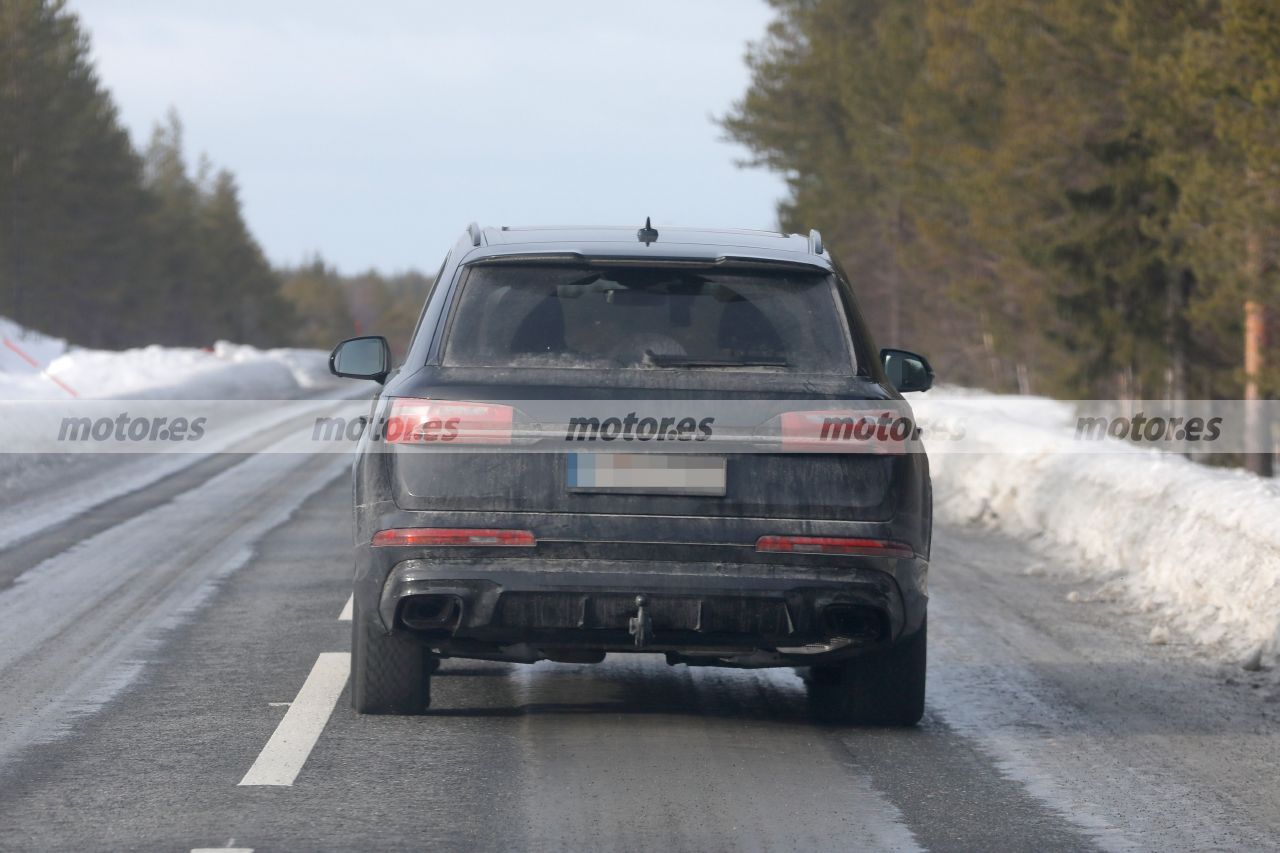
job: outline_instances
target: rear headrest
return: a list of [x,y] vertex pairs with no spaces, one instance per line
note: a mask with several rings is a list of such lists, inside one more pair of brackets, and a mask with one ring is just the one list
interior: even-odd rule
[[781,338],[774,325],[758,307],[743,298],[725,304],[720,318],[718,334],[718,347],[732,351],[776,354],[784,351]]
[[566,349],[564,317],[559,300],[554,294],[547,294],[527,313],[516,328],[511,340],[510,348],[513,353],[535,353],[562,352]]

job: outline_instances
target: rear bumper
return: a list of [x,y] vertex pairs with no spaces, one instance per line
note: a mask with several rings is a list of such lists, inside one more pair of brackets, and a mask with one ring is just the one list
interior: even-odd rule
[[[442,655],[509,660],[583,659],[586,652],[665,652],[672,661],[743,666],[793,666],[834,661],[915,633],[922,622],[927,603],[927,561],[920,557],[809,557],[804,565],[782,563],[549,557],[499,554],[492,549],[433,549],[433,553],[413,555],[366,546],[359,547],[356,592],[364,612],[379,619],[385,630],[415,634]],[[638,615],[637,596],[643,600],[650,627],[642,644],[637,644],[633,621]]]

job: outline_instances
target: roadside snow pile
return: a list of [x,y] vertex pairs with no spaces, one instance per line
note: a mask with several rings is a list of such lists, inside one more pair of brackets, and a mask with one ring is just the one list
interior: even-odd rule
[[297,390],[325,387],[335,384],[327,369],[327,353],[316,350],[292,349],[261,349],[218,341],[211,350],[154,346],[122,351],[94,350],[68,346],[65,341],[27,330],[0,316],[0,399],[65,399],[75,396],[86,398],[114,398],[252,399],[294,394]]
[[955,389],[939,389],[942,400],[913,395],[912,405],[924,426],[927,446],[929,421],[964,419],[971,445],[990,452],[931,452],[936,514],[941,521],[983,523],[1018,536],[1035,538],[1085,578],[1103,582],[1103,594],[1124,593],[1143,610],[1161,613],[1175,631],[1236,660],[1274,659],[1280,648],[1280,484],[1244,472],[1204,467],[1178,456],[1137,448],[1109,437],[1105,453],[1084,453],[1074,436],[1076,414],[1071,404],[1040,398],[1005,397]]

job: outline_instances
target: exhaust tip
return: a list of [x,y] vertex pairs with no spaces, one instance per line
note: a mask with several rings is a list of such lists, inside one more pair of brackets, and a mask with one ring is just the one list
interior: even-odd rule
[[856,641],[869,642],[879,641],[887,636],[887,620],[881,611],[872,607],[844,604],[834,604],[823,608],[823,621],[830,635]]
[[462,603],[458,596],[444,594],[426,594],[410,596],[401,604],[400,620],[403,625],[413,630],[454,630],[461,619]]

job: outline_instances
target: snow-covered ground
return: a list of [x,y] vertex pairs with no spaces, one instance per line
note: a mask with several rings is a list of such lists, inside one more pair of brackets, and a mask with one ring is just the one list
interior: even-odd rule
[[[260,350],[253,347],[220,342],[210,350],[154,346],[124,351],[102,351],[68,346],[65,341],[25,329],[0,316],[0,427],[30,426],[32,401],[50,400],[56,406],[78,407],[105,398],[140,400],[250,401],[242,404],[227,404],[225,429],[205,441],[185,447],[192,452],[166,455],[148,452],[109,458],[83,446],[60,446],[57,452],[11,452],[0,453],[0,548],[188,468],[210,455],[235,450],[248,438],[308,411],[324,412],[324,400],[298,400],[315,395],[345,397],[353,391],[353,383],[329,375],[326,353],[317,350],[287,349]],[[80,408],[68,408],[57,416],[82,413]],[[83,451],[77,456],[60,450]]]
[[[1042,398],[1008,397],[942,387],[926,395],[913,395],[912,404],[920,421],[963,418],[968,428],[965,452],[931,452],[936,517],[943,522],[983,524],[1033,541],[1068,565],[1094,589],[1088,596],[1126,601],[1155,620],[1150,642],[1191,641],[1213,654],[1255,665],[1273,662],[1280,647],[1280,484],[1239,471],[1207,467],[1176,456],[1107,439],[1106,453],[1086,452],[1074,438],[1076,415],[1072,404]],[[1029,575],[1044,569],[1031,565]]]
[[152,346],[122,351],[102,351],[69,346],[65,341],[25,329],[0,316],[0,400],[95,398],[171,398],[196,399],[253,398],[267,399],[333,384],[327,368],[327,352],[292,348],[264,350],[220,341],[209,349]]

